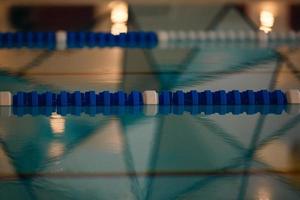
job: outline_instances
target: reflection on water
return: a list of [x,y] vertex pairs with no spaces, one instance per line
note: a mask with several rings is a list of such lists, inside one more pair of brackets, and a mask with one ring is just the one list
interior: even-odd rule
[[50,143],[49,150],[49,156],[52,158],[58,157],[63,155],[64,151],[64,144],[61,143],[57,141],[52,141],[54,142]]
[[[93,108],[16,108],[5,107],[0,109],[0,199],[174,199],[274,199],[298,199],[300,194],[299,173],[299,106],[251,106],[151,107],[128,108],[99,107]],[[0,90],[21,91],[97,90],[162,90],[195,89],[199,90],[240,89],[282,89],[299,88],[299,50],[286,48],[285,53],[271,47],[250,46],[239,41],[235,44],[211,47],[207,46],[188,47],[180,48],[176,40],[174,48],[158,49],[85,49],[60,52],[44,52],[28,50],[0,50]],[[257,25],[263,25],[272,30],[286,30],[287,26],[285,3],[277,2],[275,11],[255,3],[250,3],[248,8],[250,19],[241,6],[189,6],[179,5],[165,6],[157,5],[151,6],[131,5],[129,13],[127,4],[118,2],[111,5],[109,15],[100,12],[93,30],[110,30],[116,34],[132,29],[155,30],[243,30],[238,33],[247,33],[251,30],[257,30]],[[3,30],[11,30],[6,15],[10,3],[7,1],[0,5],[0,20]],[[282,39],[278,36],[278,46]]]
[[[292,199],[299,195],[299,186],[296,178],[299,171],[297,163],[291,161],[295,152],[294,141],[299,141],[299,112],[283,112],[279,114],[232,114],[192,115],[186,112],[179,115],[161,113],[154,116],[149,116],[127,112],[107,115],[64,115],[64,134],[60,137],[54,137],[52,125],[48,120],[63,118],[57,114],[48,116],[35,115],[1,117],[1,124],[7,132],[1,138],[2,153],[9,158],[2,160],[0,176],[1,196],[8,197],[11,186],[9,180],[14,181],[16,187],[24,187],[23,183],[40,198],[49,193],[51,188],[57,196],[62,198],[69,193],[81,199],[90,196],[82,191],[90,190],[93,198],[99,199],[115,197],[120,200],[124,195],[130,198],[168,199],[178,197],[184,197],[190,199],[198,198],[203,195],[214,198],[218,198],[214,188],[225,188],[227,196],[230,200],[242,195],[245,198],[270,199],[274,196],[284,196]],[[23,194],[24,190],[19,190],[14,194],[19,198]],[[13,169],[17,174],[5,173]],[[41,128],[34,128],[37,124],[41,124]],[[18,127],[22,127],[22,132]]]
[[99,146],[100,149],[107,152],[112,153],[121,154],[124,149],[124,142],[122,132],[122,127],[119,121],[117,120],[111,120],[111,121],[105,128],[100,130],[101,133],[94,133],[100,136],[95,140],[96,144],[95,145]]
[[258,197],[257,199],[260,200],[269,200],[273,199],[271,197],[271,195],[269,191],[270,188],[263,187],[259,187],[261,188],[258,188],[258,193],[257,191]]
[[62,116],[57,114],[58,113],[52,113],[49,119],[51,128],[54,134],[60,134],[64,133],[65,127],[65,120]]
[[73,107],[4,107],[0,107],[0,111],[4,110],[0,116],[10,116],[5,112],[7,109],[12,110],[13,114],[17,116],[31,115],[36,116],[41,115],[50,116],[50,124],[52,129],[54,133],[64,133],[65,121],[64,116],[69,114],[78,116],[84,113],[93,116],[100,114],[105,115],[120,115],[120,116],[128,114],[139,115],[153,116],[158,115],[166,115],[170,114],[181,115],[185,112],[194,115],[209,115],[216,114],[223,115],[230,114],[237,115],[244,114],[251,115],[259,113],[263,115],[274,114],[278,115],[284,112],[292,112],[295,110],[300,109],[298,105],[252,105],[247,106],[243,105],[214,105],[206,105],[184,106],[172,106],[146,105],[142,106],[115,106]]

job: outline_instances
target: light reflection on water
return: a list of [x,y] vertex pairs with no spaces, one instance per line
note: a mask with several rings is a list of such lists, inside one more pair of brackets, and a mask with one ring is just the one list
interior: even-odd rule
[[[194,108],[144,107],[136,109],[112,108],[61,108],[56,110],[51,108],[24,108],[18,109],[0,108],[0,199],[177,199],[274,199],[299,199],[300,178],[299,173],[299,107],[250,107],[216,107]],[[284,52],[274,48],[239,42],[238,44],[206,45],[180,48],[152,49],[87,49],[47,52],[27,50],[0,50],[0,90],[23,91],[100,90],[144,90],[148,89],[167,90],[189,89],[206,90],[232,89],[247,90],[299,88],[299,50],[284,48]],[[193,5],[189,7],[177,6],[173,8],[155,8],[156,14],[147,15],[143,7],[133,8],[143,30],[152,30],[151,26],[180,30],[185,28],[204,29],[211,26],[209,19],[222,10],[221,6],[198,7]],[[245,31],[252,30],[239,14],[235,7],[215,25],[218,30],[241,29]],[[35,60],[40,57],[40,53],[47,55],[36,64]]]
[[[50,198],[54,196],[62,199],[70,197],[101,199],[170,199],[176,198],[198,199],[204,196],[208,199],[222,198],[226,195],[230,199],[242,198],[249,199],[270,197],[287,197],[293,200],[299,193],[299,166],[297,145],[299,140],[299,107],[282,107],[278,106],[248,107],[208,107],[183,108],[157,107],[141,107],[132,109],[122,108],[35,108],[1,109],[0,132],[2,154],[0,168],[0,198],[4,193],[4,198],[17,199],[21,196],[32,195],[27,199],[38,198]],[[275,74],[278,56],[269,50],[248,49],[237,55],[237,51],[218,52],[212,51],[201,51],[190,64],[186,62],[176,65],[155,63],[145,64],[140,50],[127,51],[125,65],[110,69],[115,71],[105,74],[98,73],[82,74],[75,71],[81,68],[72,69],[79,75],[65,75],[57,68],[59,75],[51,74],[30,74],[20,77],[9,74],[1,74],[0,89],[9,89],[14,92],[19,90],[58,91],[62,89],[73,90],[123,90],[166,89],[174,90],[235,89],[290,88],[299,86],[297,79],[297,73],[291,72],[287,64],[280,65],[279,73]],[[158,61],[163,60],[163,56],[158,56],[161,50],[145,51],[153,54]],[[213,60],[214,52],[224,57]],[[174,51],[164,61],[176,57]],[[137,57],[141,58],[141,62],[135,63]],[[11,193],[12,188],[19,192]],[[42,70],[47,71],[49,65]],[[209,55],[210,60],[204,59]]]
[[50,125],[52,129],[52,132],[57,135],[63,134],[64,133],[65,125],[65,121],[64,117],[61,117],[63,116],[56,114],[58,113],[52,113],[49,119]]
[[[50,189],[57,190],[57,195],[63,198],[70,193],[75,194],[80,198],[86,195],[80,188],[93,191],[95,198],[114,196],[119,199],[123,194],[133,199],[137,195],[149,195],[153,198],[163,197],[186,196],[195,198],[201,195],[214,196],[210,187],[222,187],[225,183],[233,186],[225,190],[233,191],[227,197],[234,198],[239,185],[247,181],[250,198],[257,196],[258,199],[279,195],[286,195],[293,198],[294,193],[284,189],[286,186],[282,179],[291,183],[294,191],[298,188],[297,179],[289,174],[298,173],[299,168],[297,162],[291,162],[295,158],[294,141],[299,141],[299,112],[290,111],[279,114],[234,114],[230,113],[223,115],[217,113],[209,115],[199,114],[193,115],[187,112],[180,114],[160,114],[153,116],[147,116],[141,113],[127,112],[120,115],[113,113],[106,115],[100,114],[93,116],[85,114],[77,115],[68,114],[64,116],[65,124],[64,134],[57,138],[52,134],[54,130],[49,122],[53,116],[33,115],[2,117],[0,126],[7,132],[1,139],[1,145],[6,159],[0,158],[5,164],[1,164],[1,185],[5,192],[9,187],[7,181],[11,179],[20,187],[24,187],[23,183],[30,183],[31,187],[38,191],[37,195],[47,195]],[[280,190],[268,190],[271,194],[262,188],[267,184],[271,188],[281,187]],[[251,180],[242,180],[246,171]],[[213,176],[212,184],[205,185],[205,179],[210,180]],[[199,185],[199,189],[189,190],[194,185]],[[9,173],[7,168],[12,169],[17,173]],[[162,191],[157,188],[164,186]]]

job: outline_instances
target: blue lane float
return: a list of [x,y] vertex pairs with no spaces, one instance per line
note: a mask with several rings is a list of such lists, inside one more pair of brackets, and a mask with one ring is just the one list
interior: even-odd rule
[[[222,44],[233,45],[239,44],[253,46],[252,43],[257,44],[255,47],[272,47],[284,44],[292,46],[299,46],[300,36],[300,32],[282,32],[278,33],[274,32],[266,34],[261,31],[254,32],[250,31],[245,32],[241,30],[237,31],[226,31],[222,30],[216,31],[193,30],[189,31],[180,30],[176,31],[159,31],[151,31],[147,32],[143,31],[132,31],[115,35],[109,32],[97,32],[85,31],[69,32],[65,31],[47,32],[4,32],[0,33],[0,48],[33,48],[54,49],[63,50],[69,48],[102,48],[111,47],[134,48],[151,48],[156,47],[159,43],[161,48],[171,47],[173,48],[177,46],[188,48],[201,47],[209,47]],[[265,45],[260,45],[262,43]]]
[[143,98],[141,93],[137,91],[133,91],[128,95],[127,104],[128,105],[133,106],[137,106],[145,104],[143,102]]
[[48,49],[50,50],[71,48],[69,49],[78,48],[93,48],[97,47],[100,48],[113,47],[136,48],[152,48],[157,46],[158,42],[158,35],[154,32],[148,32],[138,31],[134,32],[122,33],[115,35],[110,33],[102,32],[71,32],[60,31],[56,32],[10,32],[0,33],[0,48],[9,48],[7,49],[15,48]]
[[137,32],[120,33],[119,35],[114,35],[110,33],[106,33],[100,32],[101,33],[91,32],[67,32],[67,48],[80,48],[87,47],[92,48],[97,47],[101,48],[108,47],[113,47],[136,48],[152,48],[157,46],[158,42],[158,38],[156,32],[144,32],[141,31]]
[[47,49],[51,49],[49,50],[55,49],[56,43],[56,37],[55,32],[9,32],[5,33],[0,33],[0,48],[9,48],[7,49],[14,48],[28,48],[33,49],[31,48]]
[[243,92],[242,91],[241,96],[242,104],[247,105],[254,105],[255,103],[255,92],[251,90],[247,90]]
[[225,90],[219,90],[221,91],[217,91],[213,93],[213,104],[218,105],[227,105],[227,99],[228,95],[227,97]]
[[209,90],[205,90],[205,91],[198,93],[200,97],[199,100],[200,98],[199,104],[202,105],[213,105],[213,93]]
[[185,96],[183,91],[177,91],[173,93],[173,105],[175,105],[180,106],[185,104]]
[[160,91],[159,98],[159,105],[172,105],[172,92],[168,91],[162,91],[161,93]]
[[[56,94],[49,91],[39,94],[35,91],[30,92],[18,92],[13,95],[13,100],[11,105],[18,107],[27,106],[33,107],[40,106],[60,106],[58,107],[68,106],[137,106],[150,104],[148,98],[154,98],[151,96],[145,95],[148,91],[141,92],[137,91],[133,91],[127,94],[126,92],[122,91],[113,92],[103,91],[98,93],[94,91],[82,92],[78,91],[72,92],[62,91]],[[186,92],[180,91],[170,92],[172,91],[161,91],[158,95],[155,91],[151,94],[159,96],[156,104],[163,106],[173,105],[178,106],[182,105],[189,106],[214,105],[285,105],[289,103],[286,94],[279,90],[271,91],[265,90],[255,91],[249,90],[240,92],[236,90],[226,92],[225,90],[215,91],[206,90],[201,92],[194,90]],[[4,97],[10,93],[4,92],[0,93]]]

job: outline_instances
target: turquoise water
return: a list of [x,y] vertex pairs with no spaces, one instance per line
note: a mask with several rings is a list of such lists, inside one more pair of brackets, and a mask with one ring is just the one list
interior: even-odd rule
[[219,199],[258,199],[265,196],[276,199],[284,198],[295,199],[299,196],[299,119],[299,106],[294,106],[279,114],[245,114],[234,115],[230,113],[224,115],[216,114],[206,115],[202,113],[195,115],[186,112],[180,115],[170,114],[160,114],[152,116],[144,112],[136,113],[129,111],[122,114],[100,115],[92,116],[84,113],[78,116],[70,114],[63,116],[54,113],[50,116],[36,115],[12,116],[2,116],[0,122],[1,149],[0,180],[1,199],[50,199],[54,198],[65,199],[73,198],[80,199],[92,198],[97,199],[172,199],[176,198],[193,199],[206,198]]
[[[75,108],[57,110],[29,109],[25,111],[16,111],[8,107],[0,107],[0,199],[197,199],[300,199],[300,135],[300,106],[293,106],[285,108],[273,106],[257,108],[256,113],[249,115],[245,113],[235,114],[237,107],[226,114],[214,113],[207,115],[203,112],[197,113],[191,108],[181,114],[182,108],[177,108],[176,113],[167,113],[169,108],[142,107],[137,110],[131,108],[111,110],[106,108],[101,108],[101,115],[85,107],[83,111]],[[299,50],[292,48],[271,48],[228,45],[198,48],[136,49],[87,49],[46,52],[38,50],[0,50],[0,90],[16,91],[52,91],[123,90],[127,91],[152,89],[161,90],[209,90],[283,89],[299,88]],[[249,24],[234,10],[212,27],[209,23],[218,12],[221,6],[196,7],[192,6],[167,8],[132,6],[135,16],[135,23],[129,24],[130,29],[140,28],[145,30],[168,29],[179,30],[202,29],[251,30]],[[253,107],[243,107],[245,111]]]

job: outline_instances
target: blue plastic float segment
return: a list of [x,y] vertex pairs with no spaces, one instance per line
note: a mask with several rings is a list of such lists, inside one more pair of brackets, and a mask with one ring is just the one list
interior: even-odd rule
[[173,104],[178,106],[183,105],[184,105],[185,101],[185,96],[183,91],[175,91],[177,92],[173,93],[173,98],[172,96]]
[[0,40],[1,42],[0,47],[15,48],[20,48],[24,47],[33,48],[44,48],[53,49],[55,41],[55,37],[54,32],[17,32],[13,33],[9,32],[7,33],[1,33],[0,36]]
[[255,103],[255,92],[252,90],[247,90],[241,93],[241,100],[243,105],[255,105],[256,101]]
[[41,32],[37,32],[36,35],[36,41],[37,39],[36,46],[38,48],[44,48],[45,41],[44,43],[43,38],[43,33]]
[[105,39],[107,46],[111,47],[118,46],[117,41],[116,42],[117,37],[115,35],[108,33],[110,34],[106,34],[106,41]]
[[105,47],[106,46],[105,39],[105,34],[103,33],[96,33],[96,42],[98,47]]
[[123,33],[119,34],[118,40],[119,38],[119,43],[120,47],[126,47],[127,45],[127,34]]
[[142,49],[143,48],[147,47],[147,40],[146,42],[147,38],[147,34],[144,32],[140,32],[139,37],[139,45]]
[[75,47],[78,48],[83,48],[85,45],[84,36],[85,36],[84,32],[75,32]]
[[74,48],[75,46],[75,33],[73,32],[67,32],[67,47],[70,48]]
[[278,90],[276,90],[270,93],[270,98],[271,104],[276,105],[282,105],[287,104],[286,96],[285,95],[282,91]]
[[210,90],[206,90],[204,91],[199,93],[199,104],[202,105],[212,105],[213,103],[213,94]]
[[45,98],[44,93],[38,95],[39,106],[45,106]]
[[27,35],[26,40],[27,38],[26,43],[28,48],[33,48],[34,47],[33,40],[33,33],[31,32],[27,32]]
[[71,105],[74,106],[82,106],[82,97],[80,92],[78,91],[74,91],[76,92],[72,93],[71,98]]
[[5,34],[6,38],[5,37],[6,41],[6,47],[9,48],[13,48],[14,47],[13,34],[14,33],[9,33],[11,32]]
[[3,48],[7,48],[7,33],[3,33],[1,34],[2,42],[1,43]]
[[69,37],[70,37],[70,44],[71,44],[70,48],[78,48],[78,36],[77,32],[70,32],[69,36],[67,33],[67,42]]
[[60,92],[57,96],[57,105],[60,106],[68,106],[68,93],[64,91]]
[[42,106],[55,106],[56,104],[56,95],[51,92],[45,92],[47,93],[43,93],[42,96]]
[[235,90],[228,92],[227,95],[227,101],[228,105],[241,105],[242,103],[241,93],[239,91]]
[[213,104],[216,105],[225,105],[227,104],[227,100],[226,93],[224,90],[219,90],[221,91],[217,91],[213,93]]
[[143,105],[143,101],[142,94],[140,92],[136,91],[132,91],[128,96],[128,105],[132,106],[136,106]]
[[115,42],[114,46],[120,47],[120,35],[119,34],[117,35],[113,35],[114,37],[114,44]]
[[55,48],[56,44],[56,34],[53,32],[47,32],[46,35],[47,33],[47,37],[46,41],[47,39],[46,45],[47,43],[47,47],[49,50],[53,50]]
[[185,93],[185,105],[198,105],[199,100],[198,96],[198,92],[196,90],[192,90],[192,91]]
[[34,106],[32,107],[37,106],[39,105],[38,99],[38,95],[37,92],[31,92],[26,94],[26,99],[25,101],[27,106]]
[[104,46],[108,46],[109,38],[111,34],[109,33],[104,33],[103,38],[104,36]]
[[13,105],[16,106],[25,106],[25,93],[23,92],[17,92],[17,94],[13,96]]
[[137,37],[135,36],[137,36],[136,32],[131,32],[127,33],[127,41],[128,47],[136,47],[137,45],[137,40],[136,42]]
[[148,47],[151,47],[149,48],[156,46],[158,43],[158,38],[156,33],[154,32],[148,32],[146,37],[149,45]]
[[269,105],[270,103],[270,96],[268,91],[266,90],[261,90],[255,93],[255,100],[257,105]]
[[110,106],[111,104],[111,96],[109,92],[107,91],[102,91],[104,92],[100,92],[97,96],[96,98],[97,100],[97,105],[104,106]]
[[86,106],[87,104],[86,105],[86,100],[85,93],[80,92],[81,100],[81,104],[82,106]]
[[79,48],[83,48],[85,45],[85,35],[87,35],[83,32],[79,32],[77,33],[78,41],[78,46]]
[[90,92],[86,92],[85,95],[85,105],[90,106],[96,106],[96,95],[94,91],[88,91]]
[[3,35],[5,34],[1,33],[0,34],[0,48],[3,48],[4,46],[4,42]]
[[119,92],[116,92],[111,95],[112,97],[112,105],[117,106],[122,106],[126,105],[126,98],[127,98],[125,93],[121,91],[117,91]]
[[24,43],[24,34],[21,32],[17,32],[15,38],[16,36],[16,41],[15,45],[18,49],[19,48],[23,47]]
[[87,35],[86,39],[87,45],[88,47],[92,48],[96,46],[96,40],[95,33],[89,32]]
[[[47,34],[43,33],[44,32],[39,32],[37,36],[38,43],[37,44],[39,48],[46,48],[48,47],[48,43],[46,39]],[[52,42],[56,42],[56,34],[55,36],[55,41]]]
[[159,95],[159,105],[171,105],[172,101],[172,93],[168,91],[162,91]]

